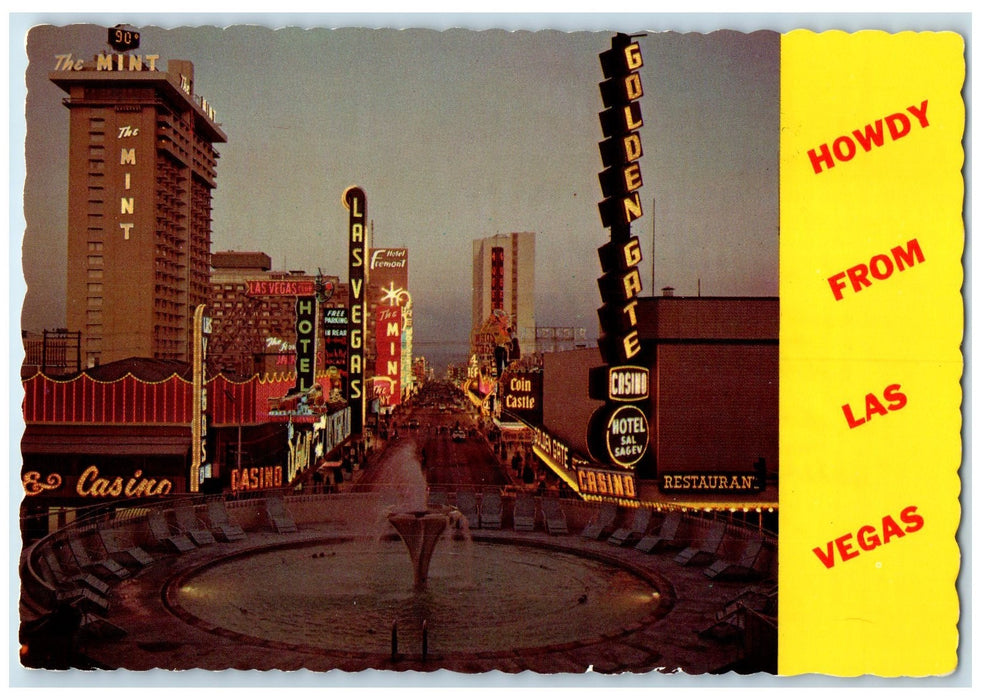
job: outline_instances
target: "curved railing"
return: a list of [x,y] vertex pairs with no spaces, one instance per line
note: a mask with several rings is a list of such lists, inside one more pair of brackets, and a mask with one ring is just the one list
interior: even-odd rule
[[[22,603],[27,611],[39,615],[55,609],[60,581],[54,580],[42,561],[47,553],[55,555],[64,550],[72,538],[82,539],[102,530],[125,531],[135,543],[155,549],[157,544],[149,537],[148,520],[152,510],[172,511],[184,505],[199,507],[214,499],[222,499],[232,519],[247,532],[272,529],[265,515],[264,504],[274,496],[280,497],[287,505],[293,518],[300,527],[322,521],[328,513],[322,506],[327,502],[333,503],[332,518],[339,512],[346,514],[340,519],[352,522],[363,515],[380,496],[375,493],[318,493],[282,489],[251,493],[246,497],[200,496],[166,497],[150,502],[138,499],[89,508],[72,522],[25,547],[21,559]],[[689,511],[681,517],[697,532],[715,522],[724,522],[727,536],[736,542],[760,540],[776,553],[777,534],[758,525],[738,521],[739,514],[726,511]],[[602,504],[567,498],[557,499],[568,519],[568,532],[575,534],[582,532],[598,513]],[[499,494],[503,512],[501,527],[509,531],[515,524],[514,515],[518,494],[512,490],[502,489]],[[533,529],[545,531],[543,496],[535,495]],[[444,489],[454,502],[457,491],[474,490],[479,505],[483,498],[480,489],[447,485]],[[631,509],[620,507],[615,521],[624,526],[631,518]],[[432,487],[430,494],[440,488]]]

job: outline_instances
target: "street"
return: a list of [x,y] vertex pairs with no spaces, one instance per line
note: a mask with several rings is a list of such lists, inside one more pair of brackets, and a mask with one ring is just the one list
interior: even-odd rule
[[[391,453],[396,446],[406,441],[414,441],[428,488],[439,490],[455,490],[461,487],[471,487],[477,490],[486,486],[505,486],[509,482],[485,438],[476,427],[475,419],[460,402],[459,392],[444,390],[440,384],[428,391],[424,391],[385,424],[380,434],[385,435],[385,453]],[[388,470],[369,467],[358,481],[355,491],[371,490]],[[378,456],[377,465],[387,459],[387,454]]]

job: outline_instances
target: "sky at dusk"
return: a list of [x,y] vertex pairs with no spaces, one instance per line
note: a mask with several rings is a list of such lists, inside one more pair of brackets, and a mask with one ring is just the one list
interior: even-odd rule
[[[598,335],[598,247],[610,239],[599,218],[600,68],[598,53],[609,49],[612,32],[270,28],[254,26],[160,28],[143,24],[140,53],[194,62],[195,92],[209,101],[229,142],[216,145],[220,155],[213,205],[212,250],[264,250],[276,268],[346,275],[346,212],[340,197],[350,184],[364,188],[376,246],[409,248],[409,287],[415,307],[415,353],[465,360],[470,328],[472,240],[500,233],[532,230],[536,235],[536,323],[543,326],[584,326],[588,338]],[[681,34],[610,22],[610,30],[649,31],[638,39],[643,57],[643,217],[632,226],[643,247],[642,276],[645,296],[669,284],[682,295],[736,296],[778,294],[779,35],[772,32]],[[68,110],[61,104],[65,94],[47,79],[59,53],[89,60],[105,48],[106,24],[36,27],[27,35],[24,274],[29,289],[23,307],[22,328],[36,331],[65,325]]]

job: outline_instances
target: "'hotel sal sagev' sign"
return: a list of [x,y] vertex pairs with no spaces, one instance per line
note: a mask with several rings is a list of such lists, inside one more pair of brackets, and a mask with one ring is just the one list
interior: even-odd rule
[[599,348],[606,365],[590,369],[589,397],[606,402],[590,418],[587,443],[592,459],[632,470],[646,453],[649,440],[649,423],[644,407],[649,395],[649,369],[639,365],[641,347],[637,325],[637,298],[642,289],[638,266],[642,259],[639,240],[630,233],[630,223],[643,215],[639,192],[643,184],[639,161],[643,151],[639,130],[644,125],[639,100],[644,94],[639,72],[643,64],[640,47],[626,34],[618,34],[611,40],[611,49],[599,55],[605,79],[599,86],[605,110],[599,115],[604,140],[599,145],[604,170],[598,175],[604,200],[598,206],[603,226],[610,229],[610,241],[598,250],[603,274],[598,281],[603,304],[598,312],[601,329]]

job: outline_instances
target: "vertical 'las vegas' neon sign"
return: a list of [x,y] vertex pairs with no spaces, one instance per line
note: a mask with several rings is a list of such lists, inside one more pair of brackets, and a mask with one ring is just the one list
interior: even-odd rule
[[353,186],[346,189],[341,200],[349,212],[349,308],[348,335],[349,346],[348,363],[348,401],[351,408],[351,434],[357,436],[363,433],[365,418],[365,387],[364,348],[366,328],[366,246],[365,235],[366,213],[366,196],[361,188]]

